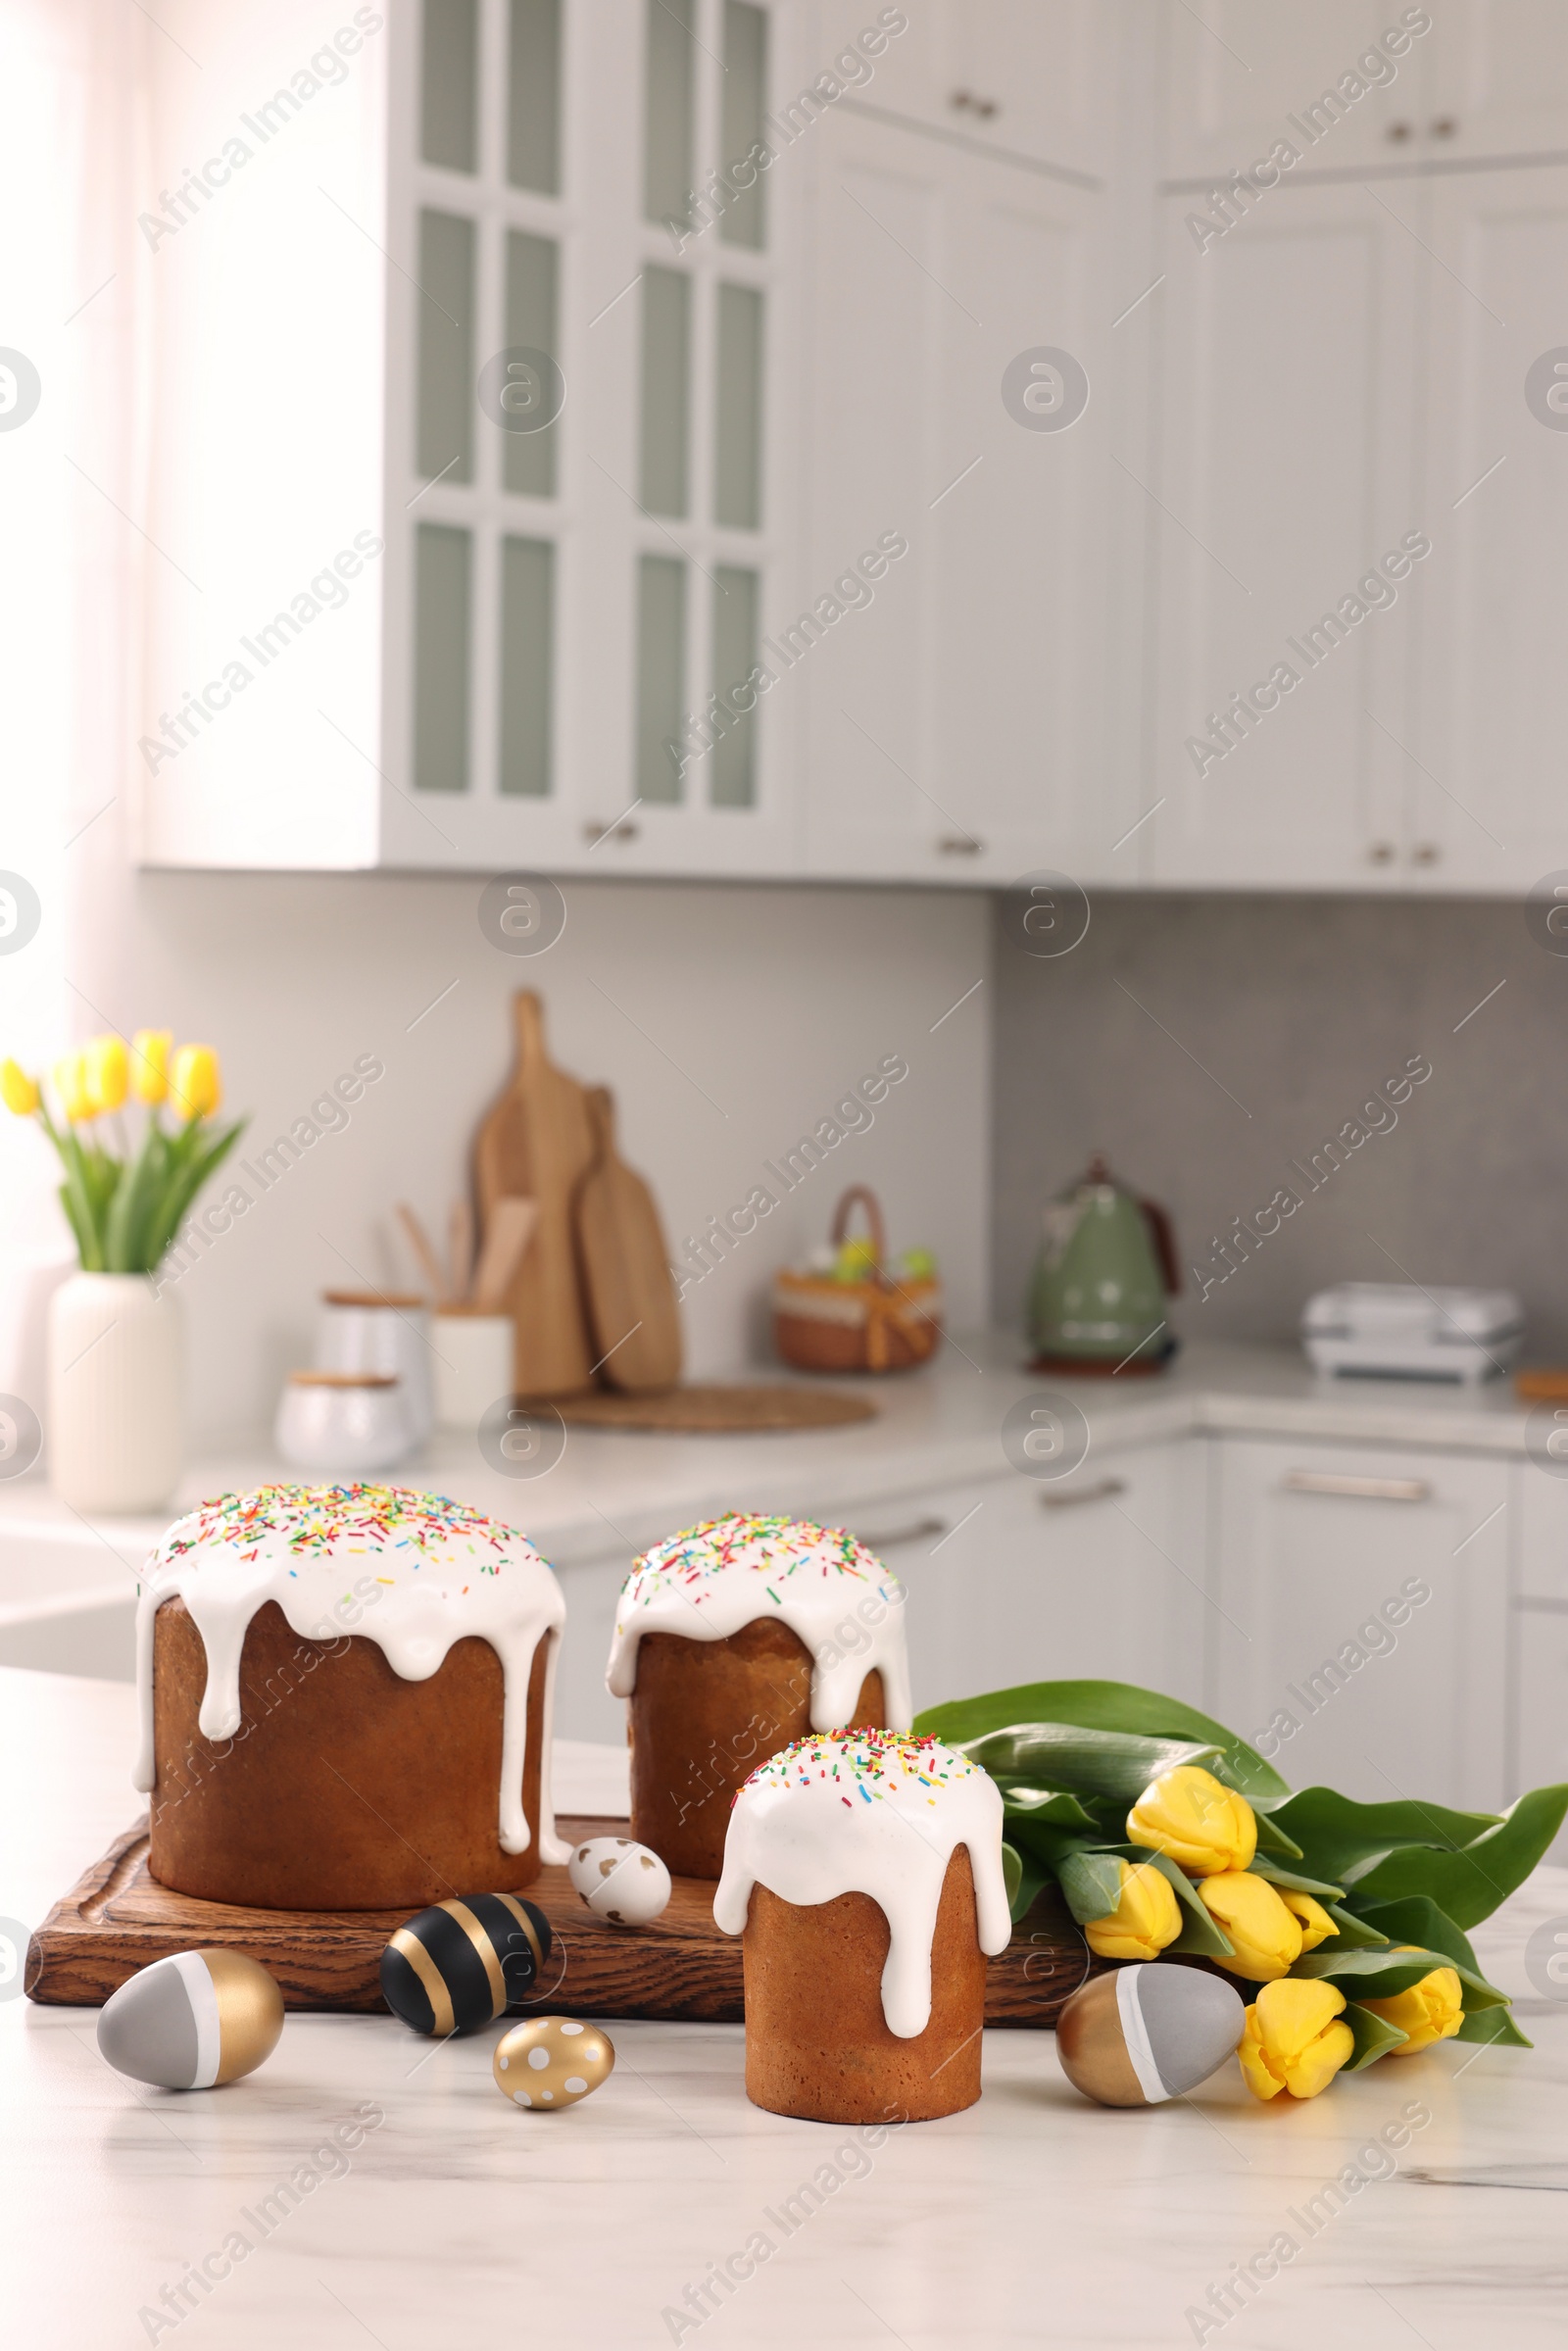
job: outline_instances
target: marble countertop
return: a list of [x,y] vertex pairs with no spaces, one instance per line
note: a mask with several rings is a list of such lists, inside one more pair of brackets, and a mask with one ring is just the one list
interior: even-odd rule
[[[1027,1372],[1017,1341],[994,1331],[950,1341],[930,1368],[902,1377],[838,1384],[877,1403],[877,1418],[835,1430],[719,1437],[570,1429],[559,1459],[545,1474],[512,1479],[490,1468],[467,1434],[438,1432],[418,1455],[388,1476],[440,1491],[525,1525],[559,1566],[638,1551],[678,1526],[738,1506],[810,1516],[835,1524],[912,1491],[1004,1473],[1002,1425],[1012,1404],[1047,1388],[1073,1400],[1086,1417],[1095,1455],[1196,1431],[1523,1455],[1527,1413],[1504,1379],[1466,1389],[1422,1382],[1338,1381],[1317,1377],[1297,1347],[1191,1345],[1158,1376],[1075,1381]],[[0,1484],[0,1538],[97,1549],[112,1581],[111,1554],[134,1570],[174,1513],[85,1521],[55,1498],[40,1474]],[[253,1436],[208,1448],[183,1477],[173,1508],[189,1507],[206,1495],[292,1476],[264,1440]]]
[[[608,2351],[698,2341],[704,2351],[1011,2351],[1223,2343],[1228,2351],[1300,2351],[1558,2347],[1563,2337],[1563,2191],[1568,2188],[1568,2007],[1531,1990],[1522,1954],[1532,1930],[1568,1915],[1568,1873],[1544,1868],[1477,1937],[1483,1963],[1520,2001],[1534,2051],[1448,2046],[1375,2068],[1288,2112],[1256,2105],[1230,2067],[1191,2097],[1152,2112],[1107,2113],[1082,2101],[1061,2077],[1050,2034],[987,2033],[983,2099],[964,2115],[896,2131],[869,2148],[852,2132],[767,2116],[744,2098],[742,2028],[611,2024],[618,2065],[603,2091],[565,2114],[524,2115],[494,2090],[490,2032],[432,2048],[384,2018],[296,2015],[262,2072],[220,2091],[180,2096],[128,2083],[98,2058],[92,2011],[36,2008],[0,1984],[0,2095],[9,2339],[42,2351],[127,2351],[150,2342],[266,2351],[292,2340],[317,2351],[412,2351],[492,2340]],[[133,1814],[123,1776],[134,1693],[117,1686],[0,1670],[0,1913],[33,1922]],[[355,2151],[312,2166],[322,2177],[224,2277],[223,2240],[346,2120],[379,2115]],[[1221,2323],[1209,2296],[1284,2231],[1299,2249]],[[172,2324],[161,2297],[207,2257],[218,2280]],[[740,2274],[727,2291],[686,2299],[723,2262]]]

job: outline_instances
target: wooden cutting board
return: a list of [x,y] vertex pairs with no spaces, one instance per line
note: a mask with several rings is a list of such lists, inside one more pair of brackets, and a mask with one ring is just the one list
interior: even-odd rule
[[479,1126],[474,1149],[474,1174],[482,1237],[494,1202],[504,1196],[531,1198],[538,1203],[538,1223],[507,1296],[506,1306],[514,1323],[514,1381],[519,1396],[545,1397],[588,1389],[599,1350],[593,1347],[579,1282],[573,1228],[573,1200],[597,1150],[584,1088],[552,1062],[546,1051],[542,1001],[531,991],[519,991],[514,1002],[517,1060],[505,1091]]
[[[97,2005],[140,1968],[172,1953],[213,1945],[244,1952],[268,1968],[279,1984],[286,2008],[385,2013],[379,1987],[380,1953],[408,1912],[296,1913],[205,1902],[159,1886],[147,1869],[146,1819],[122,1837],[49,1914],[30,1939],[24,1985],[31,1999],[45,2004]],[[581,2015],[738,2022],[743,2016],[741,1944],[719,1933],[711,1918],[712,1885],[676,1877],[670,1903],[659,1920],[634,1932],[616,1928],[588,1912],[562,1866],[546,1866],[525,1892],[550,1918],[554,1939],[545,1984],[530,2006]],[[986,2023],[993,2026],[1048,2027],[1085,1976],[1102,1970],[1051,1886],[1014,1929],[1008,1948],[987,1963]],[[626,1834],[626,1820],[561,1818],[557,1828],[573,1844],[591,1836]]]
[[605,1385],[635,1396],[670,1390],[678,1382],[683,1364],[679,1309],[659,1211],[647,1183],[616,1154],[613,1098],[606,1087],[589,1089],[587,1100],[598,1153],[577,1191],[576,1236],[591,1331]]

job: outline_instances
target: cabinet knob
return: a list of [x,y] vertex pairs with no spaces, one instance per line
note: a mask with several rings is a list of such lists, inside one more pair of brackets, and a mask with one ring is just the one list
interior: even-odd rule
[[1442,853],[1440,844],[1425,842],[1416,845],[1413,854],[1413,860],[1417,865],[1431,866],[1440,861]]
[[1431,135],[1436,138],[1445,139],[1456,136],[1459,126],[1456,120],[1450,117],[1441,117],[1434,120],[1431,125]]
[[1385,135],[1389,142],[1401,143],[1409,140],[1413,134],[1412,125],[1406,122],[1396,122],[1388,124]]
[[632,842],[637,838],[639,827],[624,817],[607,824],[600,821],[590,820],[583,825],[583,836],[592,847],[603,841]]
[[956,112],[970,114],[982,121],[991,121],[1001,112],[999,102],[964,89],[959,89],[951,93],[950,106]]
[[939,854],[946,856],[974,856],[983,853],[984,843],[972,836],[952,834],[939,837],[936,844]]
[[1368,861],[1379,866],[1391,863],[1395,859],[1396,851],[1393,843],[1379,840],[1369,845],[1367,852]]

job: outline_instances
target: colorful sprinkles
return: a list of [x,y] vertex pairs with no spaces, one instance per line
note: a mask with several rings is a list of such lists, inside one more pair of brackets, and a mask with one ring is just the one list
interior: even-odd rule
[[934,1807],[943,1788],[984,1775],[979,1766],[931,1736],[921,1738],[863,1728],[817,1734],[782,1749],[752,1773],[737,1795],[751,1789],[805,1789],[820,1784],[838,1785],[841,1799],[853,1812],[852,1790],[868,1804],[896,1794],[923,1795]]
[[749,1570],[759,1578],[761,1592],[776,1608],[787,1604],[783,1587],[811,1579],[873,1584],[890,1602],[899,1596],[898,1581],[853,1534],[801,1519],[732,1512],[672,1535],[636,1560],[621,1593],[621,1617],[672,1589],[700,1607],[720,1576],[733,1569]]
[[[475,1574],[497,1576],[506,1557],[521,1544],[530,1558],[537,1556],[524,1537],[468,1505],[438,1494],[358,1482],[328,1486],[269,1485],[244,1494],[228,1493],[203,1503],[172,1527],[157,1556],[167,1562],[223,1545],[250,1562],[266,1549],[310,1561],[339,1555],[405,1553],[397,1564],[417,1571],[423,1563],[450,1565],[458,1553],[472,1560]],[[391,1584],[395,1578],[377,1575],[377,1584]]]

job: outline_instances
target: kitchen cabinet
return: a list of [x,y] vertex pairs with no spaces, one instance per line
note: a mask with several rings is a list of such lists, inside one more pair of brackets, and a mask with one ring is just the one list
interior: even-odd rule
[[[1280,8],[1271,0],[1206,0],[1200,11],[1170,0],[1165,18],[1168,66],[1165,166],[1171,177],[1221,181],[1287,140],[1301,152],[1303,170],[1387,164],[1446,146],[1430,132],[1435,17],[1447,12],[1368,7],[1365,0],[1315,0],[1310,12]],[[1381,46],[1384,64],[1357,73],[1359,57]],[[1410,16],[1428,17],[1426,32],[1411,31]]]
[[1426,560],[1406,551],[1423,543],[1412,440],[1421,248],[1370,188],[1337,184],[1279,188],[1206,246],[1194,241],[1187,197],[1164,198],[1158,478],[1149,485],[1151,562],[1158,589],[1149,794],[1158,809],[1147,828],[1153,877],[1166,885],[1388,886],[1400,858],[1409,723],[1412,625]]
[[[1094,195],[861,117],[835,116],[819,124],[808,579],[850,607],[827,627],[803,611],[793,639],[776,628],[769,643],[800,663],[775,692],[802,692],[809,712],[804,862],[808,873],[1005,882],[1034,867],[1092,868],[1126,825],[1102,799],[1105,731],[1107,407],[1097,400],[1103,325],[1103,207]],[[1043,396],[1082,410],[1059,429],[1030,429],[1022,383],[1004,406],[1008,367],[1024,375],[1029,352],[1066,352],[1062,367],[1040,362]]]
[[1029,1681],[1099,1677],[1130,1681],[1201,1702],[1206,1616],[1201,1515],[1192,1509],[1197,1446],[1172,1443],[1092,1457],[1060,1483],[1038,1482],[1016,1475],[912,1494],[900,1507],[880,1505],[855,1522],[856,1530],[898,1575],[908,1594],[907,1632],[915,1708]]
[[[1425,889],[1527,891],[1542,875],[1568,866],[1568,815],[1559,782],[1561,747],[1568,724],[1568,677],[1560,654],[1560,617],[1568,592],[1568,354],[1557,292],[1568,265],[1568,163],[1555,168],[1475,171],[1432,181],[1422,229],[1436,260],[1429,273],[1431,315],[1424,378],[1428,408],[1419,518],[1433,533],[1434,557],[1424,570],[1425,609],[1406,785],[1417,883]],[[1551,353],[1562,353],[1563,376],[1553,377]]]
[[1433,155],[1442,159],[1550,155],[1568,161],[1568,55],[1564,54],[1562,13],[1555,0],[1446,0],[1430,11],[1434,19],[1426,130]]
[[1214,1711],[1267,1752],[1293,1786],[1326,1783],[1367,1801],[1423,1796],[1457,1807],[1497,1808],[1512,1795],[1507,1719],[1509,1467],[1502,1461],[1414,1449],[1227,1440],[1221,1444],[1214,1541],[1219,1611]]

